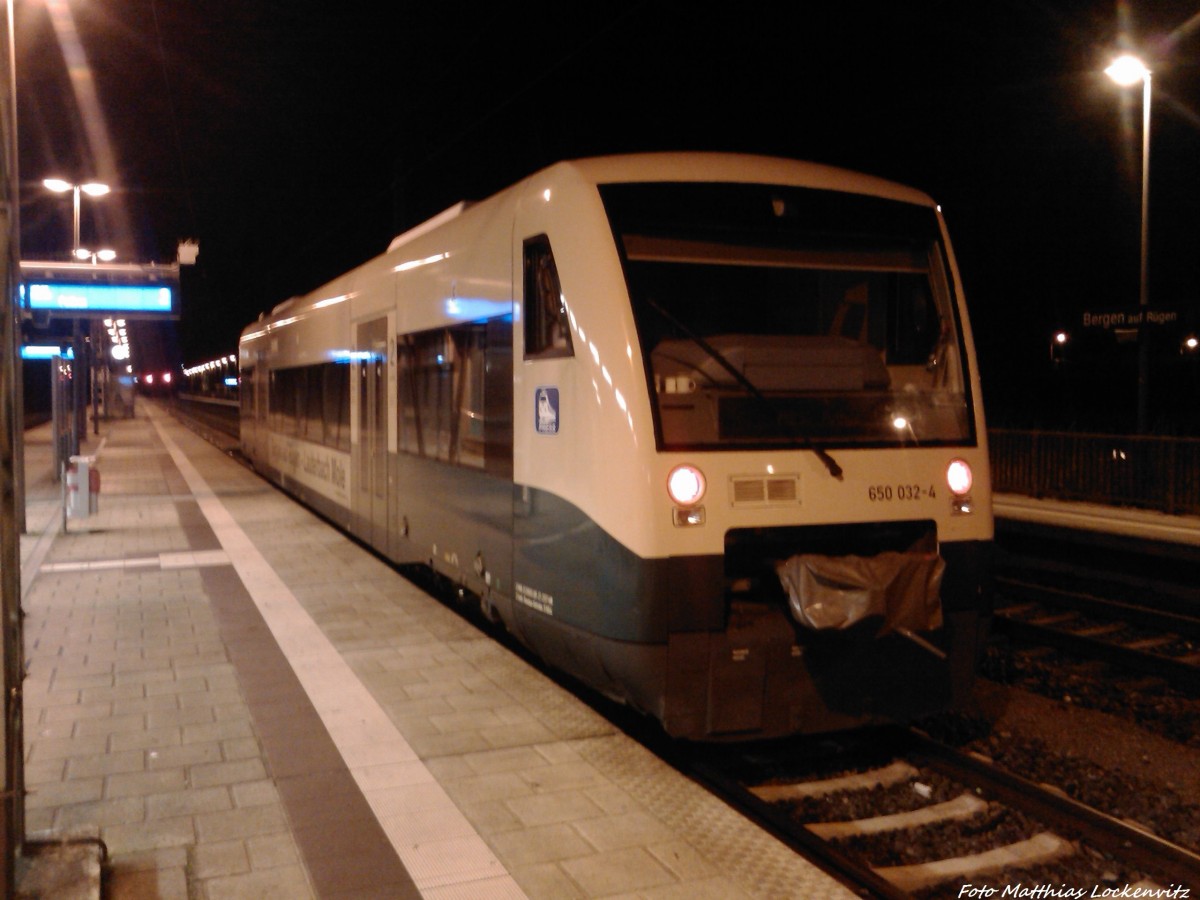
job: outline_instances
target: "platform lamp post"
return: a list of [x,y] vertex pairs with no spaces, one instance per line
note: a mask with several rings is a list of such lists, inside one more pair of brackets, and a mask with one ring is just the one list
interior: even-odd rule
[[91,182],[80,185],[74,184],[58,178],[48,178],[43,180],[43,185],[48,189],[57,193],[64,193],[71,190],[73,197],[73,234],[72,253],[76,255],[81,245],[80,235],[81,201],[81,193],[85,193],[91,197],[96,198],[103,196],[109,193],[111,189],[108,185],[96,182]]
[[[90,324],[90,334],[89,367],[91,374],[91,386],[93,433],[99,436],[99,406],[100,402],[99,393],[102,354],[97,351],[102,333],[97,322],[93,319]],[[81,262],[89,261],[95,266],[99,262],[112,262],[118,257],[114,249],[103,249],[96,251],[77,246],[74,251],[75,258]],[[106,415],[108,406],[107,398],[108,370],[104,367],[105,403]]]
[[[73,218],[72,257],[84,261],[91,257],[90,251],[81,251],[81,193],[97,199],[111,192],[111,188],[106,184],[95,182],[75,184],[59,178],[48,178],[43,180],[43,184],[48,190],[58,193],[72,192],[73,198]],[[81,380],[75,379],[75,399],[73,404],[75,411],[74,437],[72,444],[76,446],[86,435],[86,400],[83,393],[84,388]],[[74,333],[75,352],[77,360],[87,359],[80,329],[80,322],[76,319]]]
[[1139,57],[1126,54],[1117,58],[1104,70],[1106,75],[1120,86],[1129,87],[1141,82],[1143,86],[1142,113],[1142,161],[1139,306],[1141,317],[1138,334],[1137,430],[1140,435],[1148,431],[1148,399],[1149,363],[1148,330],[1148,250],[1151,105],[1151,72]]

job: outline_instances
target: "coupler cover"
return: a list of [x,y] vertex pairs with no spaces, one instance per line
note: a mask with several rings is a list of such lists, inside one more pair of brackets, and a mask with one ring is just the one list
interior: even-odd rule
[[793,556],[777,566],[777,574],[788,596],[791,615],[801,626],[814,631],[844,630],[875,616],[880,622],[878,637],[893,631],[907,633],[935,630],[942,626],[940,590],[945,563],[937,553],[886,551],[871,557],[803,554]]

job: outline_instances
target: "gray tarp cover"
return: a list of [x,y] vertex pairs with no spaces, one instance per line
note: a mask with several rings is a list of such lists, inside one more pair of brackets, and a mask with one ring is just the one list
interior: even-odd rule
[[937,553],[906,552],[886,552],[870,557],[797,554],[777,566],[777,573],[788,595],[792,616],[802,625],[815,630],[834,630],[847,628],[869,617],[881,617],[883,621],[879,635],[895,630],[922,631],[938,628],[943,624],[939,591],[945,564]]

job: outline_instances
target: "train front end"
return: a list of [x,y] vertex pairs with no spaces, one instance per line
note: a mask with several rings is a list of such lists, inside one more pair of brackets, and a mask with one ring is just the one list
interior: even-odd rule
[[[630,371],[645,384],[616,386],[646,398],[646,434],[639,427],[639,403],[621,404],[630,428],[601,428],[579,455],[590,459],[601,489],[587,501],[617,540],[589,548],[590,587],[597,595],[590,630],[602,637],[592,681],[609,680],[626,699],[656,714],[673,736],[705,740],[744,739],[908,720],[959,703],[969,694],[987,616],[992,517],[986,438],[975,359],[961,286],[939,210],[925,195],[886,182],[796,163],[755,176],[749,167],[730,180],[705,179],[703,167],[685,178],[596,183],[620,261],[632,327],[599,322],[582,301],[573,312],[597,363],[632,349]],[[601,407],[614,381],[607,369],[590,379]]]

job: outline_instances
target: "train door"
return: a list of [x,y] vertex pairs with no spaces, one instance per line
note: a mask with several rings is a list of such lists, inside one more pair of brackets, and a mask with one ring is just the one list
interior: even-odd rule
[[388,527],[389,417],[391,388],[388,317],[382,317],[357,324],[355,334],[355,392],[353,442],[353,526],[355,531],[373,545],[386,548]]
[[258,439],[257,426],[257,404],[256,381],[257,365],[247,359],[240,364],[239,372],[239,440],[244,452],[253,460],[258,457],[257,448]]
[[603,565],[601,560],[586,558],[592,543],[575,539],[580,522],[568,504],[559,502],[551,486],[568,471],[575,471],[578,459],[572,451],[572,377],[574,352],[570,323],[553,251],[548,234],[536,234],[518,239],[514,245],[514,282],[521,295],[520,326],[514,329],[514,406],[513,569],[516,631],[549,660],[578,675],[585,658],[574,647],[552,635],[551,619],[562,621],[564,604],[569,613],[571,598],[596,587],[588,576],[579,584],[570,573],[587,571],[586,566]]
[[260,350],[256,350],[253,382],[250,389],[253,396],[254,418],[253,438],[254,444],[253,458],[270,462],[269,434],[270,430],[270,413],[269,402],[270,372],[266,358],[266,353]]
[[243,350],[239,373],[239,399],[240,403],[239,440],[246,455],[257,465],[269,465],[268,444],[268,390],[270,374],[263,351],[255,349]]
[[499,594],[512,597],[514,590],[512,579],[513,502],[512,497],[513,467],[513,321],[511,315],[488,320],[485,327],[484,381],[483,398],[485,461],[488,506],[498,522],[496,548],[488,564],[489,584]]

